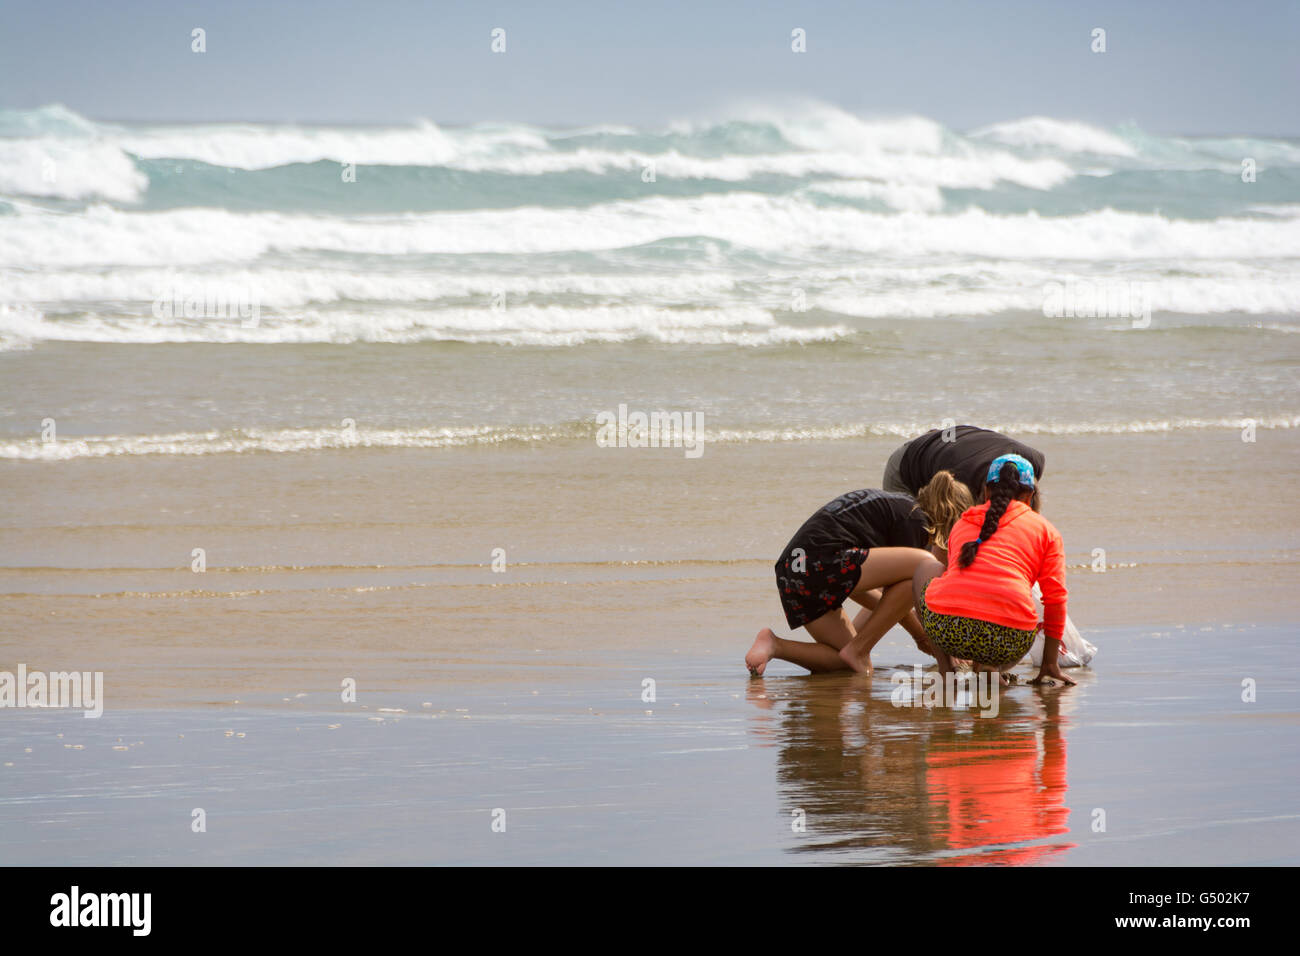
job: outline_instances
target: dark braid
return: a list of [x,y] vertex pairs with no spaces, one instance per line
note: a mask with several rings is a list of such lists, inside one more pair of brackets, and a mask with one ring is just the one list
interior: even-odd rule
[[1022,486],[1019,481],[1019,473],[1014,462],[1007,462],[1002,465],[997,482],[986,484],[986,494],[990,503],[978,538],[963,544],[959,558],[959,567],[964,568],[969,567],[975,558],[981,542],[989,539],[997,530],[1000,520],[1010,503],[1024,491],[1029,490],[1027,486]]

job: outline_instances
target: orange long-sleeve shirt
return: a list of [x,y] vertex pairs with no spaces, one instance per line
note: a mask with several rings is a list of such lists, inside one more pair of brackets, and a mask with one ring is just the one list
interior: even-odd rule
[[977,538],[988,508],[987,502],[967,510],[953,527],[949,539],[949,564],[944,573],[931,581],[925,595],[927,607],[938,613],[971,617],[1024,630],[1037,628],[1038,618],[1031,588],[1036,581],[1041,587],[1046,636],[1060,640],[1063,636],[1067,597],[1063,541],[1056,527],[1021,501],[1012,501],[1003,515],[996,532],[981,544],[972,565],[963,569],[958,565],[962,545]]

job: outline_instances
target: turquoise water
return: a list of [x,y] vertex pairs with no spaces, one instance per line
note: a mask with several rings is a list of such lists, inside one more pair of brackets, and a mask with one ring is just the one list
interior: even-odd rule
[[[1299,421],[1300,143],[1244,137],[1157,137],[1131,126],[1108,129],[1037,116],[959,132],[922,117],[862,118],[825,105],[656,128],[547,129],[516,124],[307,127],[249,124],[142,126],[102,123],[53,106],[0,115],[0,457],[60,461],[99,456],[301,451],[354,446],[423,448],[592,438],[597,414],[619,406],[701,413],[709,441],[759,442],[912,435],[952,418],[1034,435],[1294,428]],[[70,442],[48,442],[39,430],[48,418]]]

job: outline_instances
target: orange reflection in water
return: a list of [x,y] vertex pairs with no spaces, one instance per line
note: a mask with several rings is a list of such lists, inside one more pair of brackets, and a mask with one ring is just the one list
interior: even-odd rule
[[827,862],[944,865],[1023,864],[1050,861],[1077,845],[1061,839],[1068,831],[1066,743],[1069,721],[1061,712],[1071,704],[1065,692],[1018,686],[1001,696],[996,717],[979,717],[974,709],[898,705],[886,680],[848,675],[819,675],[810,677],[770,677],[749,681],[746,696],[756,708],[749,729],[753,745],[775,748],[778,803],[784,816],[794,807],[804,812],[807,828],[789,837],[788,851]]
[[972,851],[935,860],[939,865],[1010,864],[1038,863],[1077,845],[1069,842],[1016,847],[1007,845],[1042,840],[1068,833],[1066,742],[1055,720],[1036,733],[1018,734],[995,740],[984,740],[965,745],[957,741],[933,742],[926,755],[926,787],[932,807],[937,811],[937,834],[953,851]]

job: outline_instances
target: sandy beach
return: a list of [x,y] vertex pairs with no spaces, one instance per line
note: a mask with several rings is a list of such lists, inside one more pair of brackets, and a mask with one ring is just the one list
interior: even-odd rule
[[[1265,3],[1245,18],[1227,5],[11,5],[0,29],[0,861],[8,865],[1300,865],[1300,141],[1286,94],[1294,85],[1294,5]],[[1034,686],[1023,662],[990,704],[956,686],[937,704],[924,696],[931,662],[899,626],[871,654],[875,673],[810,675],[769,652],[813,667],[864,666],[855,655],[882,621],[904,619],[915,575],[939,570],[923,518],[882,487],[885,467],[942,518],[945,506],[903,479],[901,445],[970,424],[1025,443],[994,491],[988,524],[949,501],[969,562],[926,593],[933,646],[993,666],[1016,658],[1036,627],[1030,587],[1042,589],[1046,629],[1070,618],[1099,650],[1072,687]],[[985,490],[1005,438],[979,437],[947,466]],[[854,630],[824,616],[846,594],[884,593],[874,624]],[[804,526],[813,570],[789,570],[782,609],[773,566]],[[940,457],[938,440],[905,470],[914,477]],[[359,915],[389,925],[389,899]]]
[[[604,449],[579,441],[554,449],[336,450],[298,455],[108,458],[58,464],[9,462],[0,588],[7,627],[0,643],[0,666],[104,671],[108,708],[219,704],[335,690],[349,676],[370,692],[449,692],[481,682],[535,684],[540,673],[567,681],[678,655],[714,654],[744,674],[741,657],[759,626],[783,624],[770,564],[806,511],[845,488],[872,485],[891,446],[885,441],[712,446],[696,461],[670,449]],[[1270,430],[1251,446],[1224,429],[1191,435],[1051,437],[1038,442],[1049,456],[1044,508],[1066,540],[1072,615],[1084,627],[1219,627],[1249,623],[1290,625],[1300,608],[1289,582],[1297,561],[1300,517],[1278,506],[1288,471],[1300,457],[1300,430]],[[1090,475],[1108,462],[1132,474],[1133,494],[1099,498],[1089,492]],[[1229,454],[1248,453],[1254,489],[1224,509],[1221,488],[1235,480]],[[206,552],[206,571],[193,572],[191,553],[198,546]],[[725,507],[743,481],[745,507]],[[505,570],[491,570],[495,548],[505,549]],[[1104,549],[1107,571],[1095,571],[1094,548]],[[1162,488],[1162,474],[1182,475],[1174,488]],[[789,474],[799,474],[797,499],[787,491]]]
[[[763,680],[750,680],[740,660],[756,627],[780,622],[769,557],[810,501],[867,481],[892,446],[887,441],[714,445],[696,462],[670,450],[619,451],[580,441],[550,449],[338,450],[301,454],[9,463],[0,667],[104,671],[105,716],[90,721],[73,712],[8,711],[0,737],[0,842],[10,863],[318,864],[1047,863],[1102,865],[1300,862],[1300,822],[1288,789],[1300,681],[1293,659],[1296,518],[1261,484],[1229,510],[1217,506],[1232,472],[1202,466],[1241,442],[1235,432],[1188,435],[1051,437],[1040,442],[1050,462],[1046,507],[1068,542],[1072,614],[1101,652],[1076,689],[1011,688],[997,718],[894,706],[891,675],[927,661],[896,628],[875,652],[875,677],[813,676],[777,661]],[[1279,430],[1251,446],[1256,475],[1282,474],[1296,460],[1300,431]],[[1136,493],[1102,501],[1089,493],[1091,476],[1108,462],[1137,469]],[[1179,472],[1177,513],[1199,515],[1193,524],[1173,520],[1159,503],[1160,474]],[[746,511],[718,508],[744,480]],[[794,501],[781,482],[792,470],[807,475]],[[207,812],[207,833],[189,831],[193,808]],[[208,552],[205,572],[190,570],[192,546]],[[1106,548],[1107,571],[1093,571],[1092,546]],[[492,548],[506,548],[506,570],[492,571]],[[1258,681],[1257,701],[1242,701],[1244,678]],[[356,702],[341,702],[342,681],[356,681]],[[505,810],[506,834],[492,831],[493,810]],[[1104,809],[1106,831],[1094,832],[1094,809]]]

